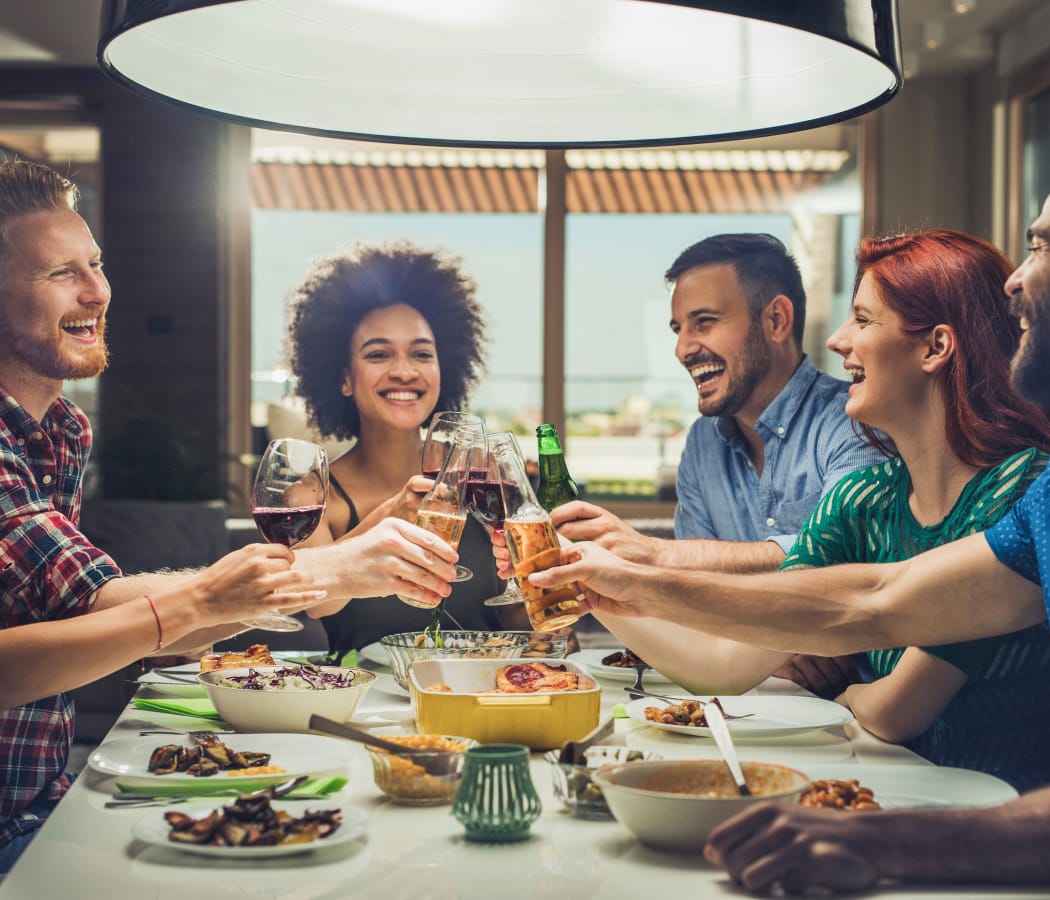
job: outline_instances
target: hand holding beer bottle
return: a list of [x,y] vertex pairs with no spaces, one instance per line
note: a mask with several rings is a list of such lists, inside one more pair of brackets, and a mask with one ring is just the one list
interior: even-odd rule
[[562,550],[550,517],[539,503],[529,482],[520,454],[511,447],[495,453],[505,510],[504,530],[513,570],[524,596],[525,607],[533,628],[539,631],[551,631],[575,623],[580,617],[579,588],[574,582],[547,588],[531,585],[526,576],[562,564]]

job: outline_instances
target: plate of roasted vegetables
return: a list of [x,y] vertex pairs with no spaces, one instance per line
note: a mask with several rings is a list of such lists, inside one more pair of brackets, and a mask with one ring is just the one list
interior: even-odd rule
[[319,801],[272,801],[268,796],[239,798],[226,803],[206,802],[154,810],[135,823],[131,832],[136,839],[155,846],[203,855],[233,858],[255,858],[287,855],[331,848],[353,841],[366,832],[368,817],[361,809]]
[[108,741],[97,748],[88,759],[89,768],[101,774],[118,777],[121,787],[150,787],[162,792],[167,786],[189,786],[203,794],[215,791],[245,791],[301,775],[341,774],[347,770],[352,758],[349,743],[321,735],[283,733],[188,735],[156,735]]

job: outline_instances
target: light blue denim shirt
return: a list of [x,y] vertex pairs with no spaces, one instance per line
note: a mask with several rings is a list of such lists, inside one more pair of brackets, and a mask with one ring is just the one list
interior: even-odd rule
[[677,538],[709,538],[734,541],[774,540],[787,554],[796,534],[823,494],[845,474],[881,460],[884,455],[864,444],[844,411],[849,384],[821,372],[805,356],[790,380],[757,421],[755,430],[765,445],[763,473],[759,476],[748,457],[745,444],[732,417],[700,417],[691,427],[678,469],[675,532]]

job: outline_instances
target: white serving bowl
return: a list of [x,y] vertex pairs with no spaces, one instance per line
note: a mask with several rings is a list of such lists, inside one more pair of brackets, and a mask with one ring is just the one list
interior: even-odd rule
[[310,666],[306,668],[343,678],[350,678],[349,685],[322,690],[317,688],[287,688],[279,690],[260,690],[220,684],[223,680],[244,677],[256,672],[267,678],[274,673],[304,668],[295,664],[221,669],[199,674],[198,679],[221,717],[239,732],[309,732],[309,718],[315,714],[343,723],[351,717],[376,678],[374,673],[361,669],[331,666]]
[[803,773],[781,765],[758,762],[742,762],[742,768],[753,796],[741,798],[723,760],[654,760],[608,765],[597,770],[591,778],[599,787],[613,815],[643,843],[657,849],[678,852],[701,852],[713,828],[750,805],[771,800],[795,803],[811,780]]

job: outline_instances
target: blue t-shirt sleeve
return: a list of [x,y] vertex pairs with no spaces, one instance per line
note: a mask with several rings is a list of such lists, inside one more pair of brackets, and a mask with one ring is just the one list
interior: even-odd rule
[[984,533],[993,552],[1002,563],[1033,583],[1045,585],[1050,584],[1046,577],[1050,563],[1050,468],[1047,468],[1023,496],[998,523]]

